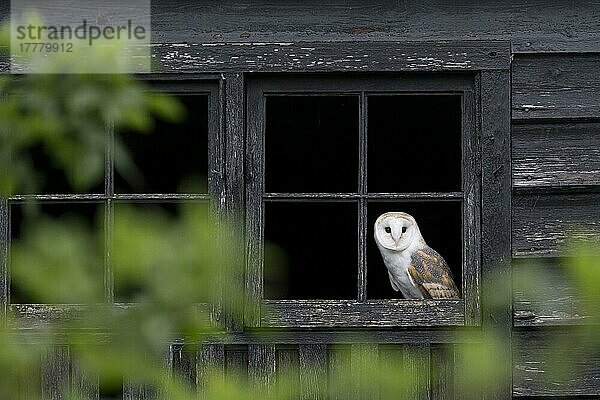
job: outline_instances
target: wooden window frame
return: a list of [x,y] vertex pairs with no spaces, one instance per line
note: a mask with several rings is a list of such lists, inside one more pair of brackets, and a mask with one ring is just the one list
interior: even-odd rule
[[[85,305],[77,304],[10,304],[10,266],[11,206],[31,201],[47,204],[77,204],[93,202],[102,206],[104,211],[103,229],[105,249],[110,248],[114,218],[114,208],[116,203],[137,203],[144,204],[195,202],[208,202],[212,213],[218,214],[223,206],[225,194],[224,175],[224,141],[222,117],[223,91],[220,76],[212,74],[165,75],[146,74],[137,77],[149,84],[149,90],[158,93],[201,95],[208,95],[208,166],[208,184],[207,193],[115,193],[114,178],[114,142],[115,134],[112,124],[106,127],[105,169],[104,174],[104,193],[27,194],[16,194],[3,199],[0,203],[0,234],[2,254],[0,277],[1,284],[0,299],[4,312],[9,311],[16,316],[20,327],[30,329],[44,324],[45,321],[68,318],[77,318],[77,313],[85,309]],[[114,275],[111,265],[109,252],[104,251],[104,302],[121,308],[134,306],[132,304],[115,302],[114,291]],[[200,309],[209,310],[213,316],[219,315],[219,310],[214,309],[213,305],[199,304]]]
[[[332,74],[296,74],[288,75],[263,73],[250,75],[246,82],[246,230],[248,241],[246,259],[246,284],[248,298],[245,315],[245,325],[254,328],[371,328],[477,326],[482,325],[481,279],[489,269],[501,270],[496,264],[506,261],[483,256],[483,250],[488,243],[500,254],[510,254],[510,241],[504,235],[496,244],[489,226],[501,224],[510,238],[510,176],[506,187],[505,170],[510,164],[510,115],[509,97],[504,98],[505,104],[496,104],[494,98],[509,93],[509,52],[505,47],[504,56],[494,65],[479,66],[465,62],[464,68],[453,65],[437,66],[400,63],[396,66],[372,67],[352,71],[362,74],[337,74],[341,68],[331,70]],[[366,137],[365,117],[361,116],[360,135],[360,186],[357,194],[265,193],[264,144],[266,96],[280,94],[356,94],[360,96],[361,112],[366,112],[366,92],[373,93],[459,93],[462,97],[462,137],[463,159],[462,171],[463,185],[460,193],[369,194],[365,191]],[[458,300],[367,300],[365,294],[366,281],[365,252],[367,238],[366,203],[369,199],[402,200],[436,200],[461,199],[463,206],[463,235],[462,298]],[[359,203],[359,248],[358,295],[356,300],[266,300],[263,291],[263,270],[264,204],[268,201],[309,201],[318,199],[333,201],[353,200]],[[368,59],[380,62],[382,47],[374,51],[365,43],[358,52]],[[498,179],[500,171],[504,183],[503,190],[489,197],[487,184]],[[499,144],[501,149],[498,155],[507,165],[485,164],[486,154],[497,154]],[[489,43],[479,42],[479,53],[495,58],[499,53],[489,48]],[[482,122],[490,120],[503,121],[498,127],[491,127]],[[388,45],[386,54],[392,54],[400,43]],[[424,50],[422,58],[417,51],[412,55],[418,59],[428,59]],[[456,49],[449,43],[447,54],[453,54]],[[487,213],[485,207],[493,208],[494,215]],[[486,135],[492,135],[493,141],[486,141]],[[493,76],[501,80],[489,80]]]

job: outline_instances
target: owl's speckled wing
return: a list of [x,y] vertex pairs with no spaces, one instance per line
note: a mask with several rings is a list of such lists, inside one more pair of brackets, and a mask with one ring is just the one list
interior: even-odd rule
[[443,257],[430,247],[426,246],[425,248],[415,251],[411,258],[411,263],[408,268],[409,274],[425,298],[442,299],[459,299],[459,292],[453,279],[452,273]]

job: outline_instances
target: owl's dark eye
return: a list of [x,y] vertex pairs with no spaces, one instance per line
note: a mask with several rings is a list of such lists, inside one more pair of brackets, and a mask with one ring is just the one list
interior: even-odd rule
[[407,229],[407,227],[402,227],[402,233],[405,233]]
[[385,232],[389,234],[390,232],[391,234],[391,228],[389,227],[385,227]]

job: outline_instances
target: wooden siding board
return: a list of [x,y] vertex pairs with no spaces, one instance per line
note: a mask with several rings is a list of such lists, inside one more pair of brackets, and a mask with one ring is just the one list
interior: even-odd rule
[[558,122],[554,123],[528,124],[513,124],[512,147],[512,158],[513,188],[519,189],[540,188],[558,188],[567,189],[571,188],[600,186],[600,122],[584,123]]
[[328,345],[328,398],[331,400],[344,400],[351,399],[353,394],[353,390],[350,384],[352,374],[351,367],[351,345],[340,346]]
[[182,344],[174,344],[170,346],[170,354],[171,372],[182,380],[189,387],[194,389],[197,385],[197,367],[196,369],[197,356],[193,350],[193,346]]
[[[519,396],[600,396],[600,353],[593,350],[597,348],[597,338],[592,339],[572,330],[539,330],[515,332],[513,336],[514,345],[513,394]],[[570,344],[563,355],[554,357],[549,356],[556,352],[556,340],[560,340],[563,346]],[[567,374],[564,370],[569,365],[568,360],[576,360],[574,374]],[[550,373],[550,369],[559,369],[563,368],[563,372],[556,374]]]
[[514,58],[512,66],[512,82],[513,96],[512,100],[513,118],[517,120],[526,119],[573,118],[600,118],[600,104],[598,100],[600,96],[600,54],[553,54],[551,55],[519,55]]
[[280,300],[278,301],[265,301],[261,315],[261,326],[270,327],[298,327],[302,328],[317,327],[375,327],[398,326],[457,326],[464,325],[464,300],[458,300],[393,300],[360,302],[352,300]]
[[245,356],[245,352],[238,351],[233,354],[230,351],[226,352],[224,344],[202,344],[198,350],[195,368],[196,372],[195,379],[199,391],[202,392],[207,384],[210,374],[215,374],[216,379],[221,379],[225,376],[226,370],[244,370],[245,366],[241,364],[246,362]]
[[514,257],[544,257],[565,255],[568,241],[575,238],[592,242],[597,240],[600,229],[600,193],[566,194],[551,194],[516,194],[513,199],[513,235],[512,239],[513,253]]
[[510,68],[510,43],[502,41],[472,41],[450,42],[446,41],[426,42],[349,42],[320,42],[221,43],[187,43],[178,45],[160,44],[153,46],[153,54],[164,72],[304,72],[417,71],[475,71],[485,69],[492,70],[499,69],[506,70]]
[[[224,167],[225,177],[226,210],[230,221],[234,226],[231,233],[233,243],[244,243],[245,233],[245,217],[244,213],[245,199],[244,183],[245,123],[245,79],[242,73],[225,74],[221,84],[221,99],[224,117],[225,163]],[[244,287],[245,253],[242,245],[233,247],[236,251],[232,265],[224,268],[236,268],[228,274],[231,279],[236,279],[231,284],[224,287],[224,299],[228,313],[226,324],[230,331],[241,331],[242,327],[243,316],[239,314],[244,312],[243,296],[238,293],[228,293],[229,290],[239,290]]]
[[300,2],[284,2],[269,0],[251,3],[239,1],[222,2],[217,0],[188,0],[166,1],[152,1],[152,21],[153,41],[163,43],[193,43],[231,41],[264,42],[306,40],[346,41],[409,40],[505,39],[513,41],[515,52],[591,52],[600,50],[600,11],[595,2],[527,1],[496,2],[492,0],[448,2],[429,0],[410,0],[406,1],[378,0],[367,2],[359,0],[334,0],[326,2],[311,0]]
[[70,382],[70,356],[68,346],[56,346],[48,349],[47,353],[42,357],[41,370],[42,398],[50,400],[62,400],[68,398]]
[[454,399],[454,382],[453,367],[452,346],[437,344],[430,345],[430,370],[431,400],[450,400]]
[[276,376],[276,351],[274,345],[262,344],[250,344],[248,347],[248,372],[250,385],[259,394],[269,396],[273,396]]
[[529,327],[585,324],[591,316],[589,300],[580,295],[569,278],[568,272],[569,262],[565,259],[547,258],[543,259],[518,259],[512,265],[517,277],[522,274],[530,279],[536,279],[536,281],[521,284],[515,280],[514,293],[514,325],[518,327]]
[[308,345],[299,345],[299,364],[301,400],[314,400],[326,398],[327,370],[327,346],[324,344],[312,344]]
[[[510,73],[494,71],[490,72],[485,71],[481,73],[481,97],[482,167],[482,272],[482,281],[485,287],[481,291],[482,325],[485,335],[488,331],[505,338],[509,344],[512,325],[512,290],[510,286],[511,279],[511,185],[510,88]],[[491,383],[488,388],[492,399],[507,399],[511,392],[510,381],[499,379]],[[510,345],[507,345],[505,357],[499,357],[498,368],[509,373],[511,369],[511,358]],[[496,285],[492,288],[489,284],[497,280],[505,284]]]
[[367,344],[355,344],[351,345],[351,365],[352,391],[354,398],[362,400],[375,400],[379,398],[379,390],[370,382],[366,382],[365,377],[368,373],[378,366],[379,362],[379,348],[378,344],[369,343]]
[[299,358],[299,352],[297,347],[292,348],[278,349],[276,353],[277,360],[276,358],[277,389],[276,398],[285,399],[296,399],[300,397]]

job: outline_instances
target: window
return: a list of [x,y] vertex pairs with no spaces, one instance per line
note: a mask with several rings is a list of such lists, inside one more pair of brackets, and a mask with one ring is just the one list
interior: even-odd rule
[[[254,173],[247,189],[249,236],[273,244],[275,248],[258,246],[248,259],[249,276],[259,276],[252,282],[259,285],[257,293],[261,300],[260,317],[253,322],[258,326],[366,326],[465,325],[465,310],[478,306],[476,279],[471,278],[479,274],[479,244],[477,240],[479,184],[476,167],[480,156],[474,114],[475,78],[461,74],[380,74],[376,75],[344,76],[335,75],[255,76],[248,82],[248,167]],[[387,272],[373,238],[373,225],[378,216],[387,211],[404,211],[414,216],[427,243],[442,254],[450,266],[462,295],[460,300],[404,301],[400,293],[391,288]],[[431,315],[444,315],[437,319]]]
[[[104,182],[87,193],[71,193],[62,175],[50,168],[46,178],[46,183],[40,194],[21,194],[10,197],[7,203],[10,223],[9,237],[13,240],[28,234],[22,227],[25,203],[36,202],[44,213],[56,217],[78,220],[87,227],[101,230],[104,234],[104,253],[97,258],[106,260],[103,265],[90,266],[90,271],[97,278],[99,301],[126,303],[135,298],[135,286],[121,284],[119,275],[112,269],[108,251],[112,231],[119,218],[121,208],[126,205],[141,209],[153,209],[171,216],[177,213],[180,205],[187,202],[194,202],[206,205],[206,213],[215,206],[210,200],[218,197],[222,191],[221,166],[224,162],[220,144],[221,138],[219,102],[220,95],[218,81],[201,77],[171,80],[150,77],[149,83],[154,91],[169,93],[179,98],[188,112],[183,124],[174,124],[158,121],[150,135],[126,132],[113,132],[107,128],[106,165]],[[18,314],[35,319],[35,315],[44,316],[46,304],[38,304],[39,313],[32,313],[31,303],[40,303],[39,299],[33,298],[19,288],[11,286],[8,295],[9,306]],[[121,153],[122,145],[127,147],[137,168],[131,176],[121,176],[116,172],[115,164],[123,161]],[[77,304],[79,299],[60,296],[43,303]],[[34,161],[38,168],[45,168],[43,153],[34,153]],[[58,293],[69,293],[66,288]]]

